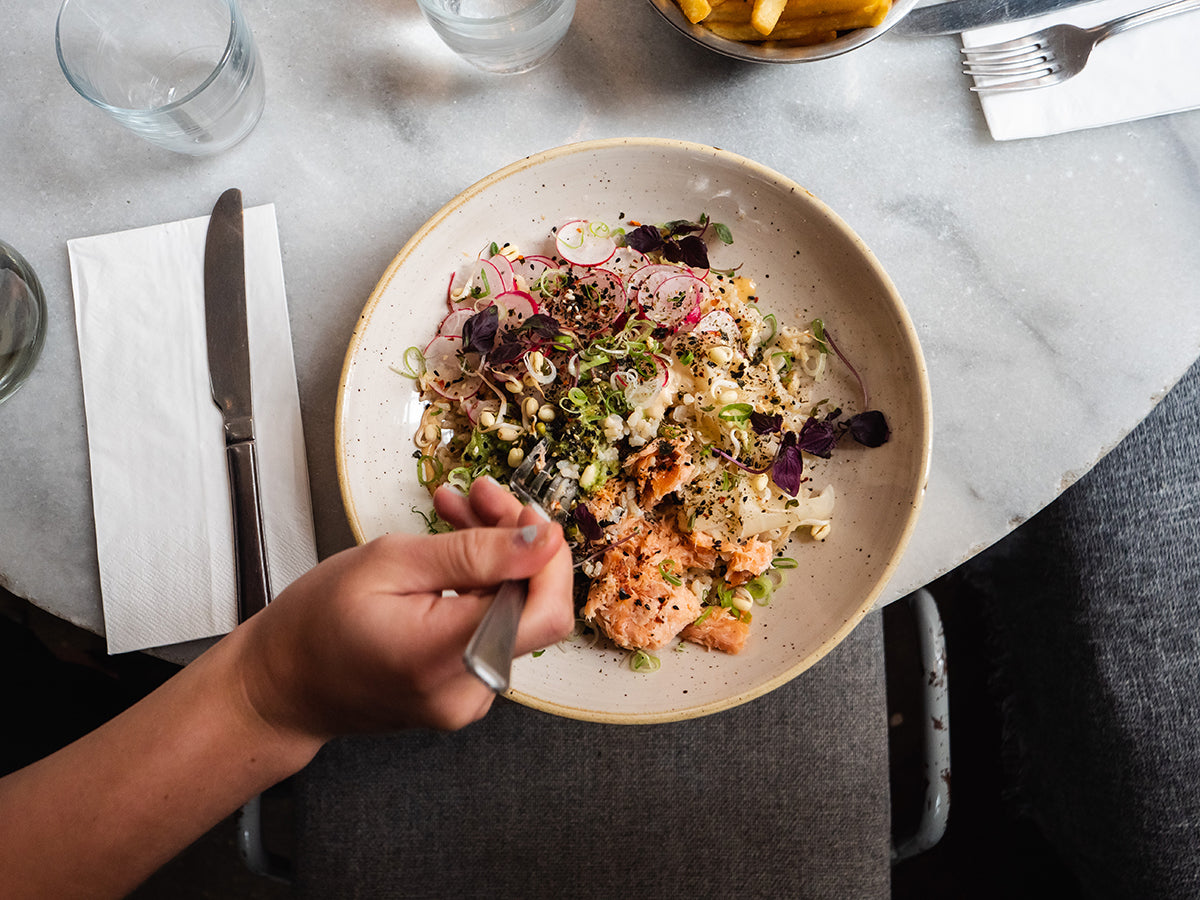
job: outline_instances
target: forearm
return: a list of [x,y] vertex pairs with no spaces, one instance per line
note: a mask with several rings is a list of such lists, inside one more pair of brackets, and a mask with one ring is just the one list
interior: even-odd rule
[[186,846],[257,793],[303,767],[319,748],[320,740],[302,735],[283,733],[264,724],[247,701],[239,667],[244,634],[236,631],[138,704],[90,734],[44,760],[0,780],[0,876],[5,897],[122,897]]

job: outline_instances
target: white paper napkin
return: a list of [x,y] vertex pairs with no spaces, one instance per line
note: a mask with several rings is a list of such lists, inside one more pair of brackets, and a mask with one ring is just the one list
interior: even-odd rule
[[[203,262],[208,216],[68,242],[85,406],[106,637],[110,654],[224,634],[237,625],[231,511],[221,414],[211,399],[205,336]],[[272,590],[276,594],[316,562],[309,485],[275,211],[269,204],[244,211],[249,344],[263,515]]]
[[[994,140],[1006,140],[1055,134],[1200,108],[1200,66],[1197,62],[1197,49],[1200,45],[1200,11],[1193,11],[1138,27],[1105,40],[1095,48],[1084,71],[1066,82],[1040,89],[1007,93],[980,94],[983,111]],[[1035,18],[973,30],[961,35],[964,48],[1022,37],[1049,25],[1065,23],[1088,27],[1156,4],[1155,0],[1100,0]]]

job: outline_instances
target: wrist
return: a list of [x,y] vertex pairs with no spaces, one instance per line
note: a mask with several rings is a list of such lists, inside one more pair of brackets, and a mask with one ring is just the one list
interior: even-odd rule
[[219,661],[226,670],[232,714],[241,722],[249,741],[263,752],[262,760],[274,770],[276,780],[282,779],[304,767],[331,736],[316,734],[300,726],[288,712],[287,704],[280,698],[269,662],[265,657],[263,641],[257,639],[257,623],[252,619],[227,636],[215,649],[222,649],[226,658]]

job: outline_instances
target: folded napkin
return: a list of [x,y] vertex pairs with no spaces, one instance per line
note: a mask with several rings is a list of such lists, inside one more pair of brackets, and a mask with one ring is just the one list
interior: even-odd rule
[[[211,398],[205,333],[203,263],[208,216],[68,242],[85,405],[105,630],[110,654],[224,634],[237,625],[231,508],[221,414]],[[316,562],[309,485],[275,211],[270,205],[244,211],[249,342],[262,504],[271,585],[275,595]]]
[[[1105,40],[1095,48],[1084,71],[1066,82],[1034,90],[980,95],[983,111],[994,140],[1004,140],[1049,135],[1173,113],[1200,107],[1200,82],[1195,55],[1200,44],[1200,11],[1193,11],[1137,27]],[[1022,37],[1047,26],[1062,23],[1088,27],[1155,5],[1157,0],[1100,0],[1035,18],[965,32],[961,37],[964,48]]]

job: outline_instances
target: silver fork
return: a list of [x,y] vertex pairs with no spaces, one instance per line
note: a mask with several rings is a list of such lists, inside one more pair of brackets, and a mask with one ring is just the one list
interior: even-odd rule
[[1163,4],[1088,28],[1064,24],[1056,25],[1018,39],[963,49],[965,55],[964,74],[985,79],[970,89],[979,92],[992,92],[1026,90],[1056,84],[1069,79],[1083,70],[1094,47],[1107,38],[1140,25],[1200,8],[1200,0],[1173,0]]
[[[495,692],[505,692],[509,686],[514,645],[518,625],[526,598],[527,582],[509,580],[501,584],[496,595],[468,644],[463,657],[466,668]],[[568,512],[577,490],[577,482],[558,473],[547,459],[548,445],[544,438],[534,446],[512,475],[509,487],[523,503],[537,505],[553,518],[562,519]]]

